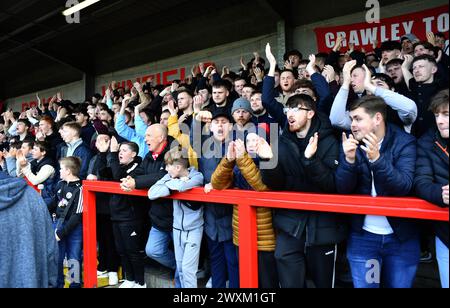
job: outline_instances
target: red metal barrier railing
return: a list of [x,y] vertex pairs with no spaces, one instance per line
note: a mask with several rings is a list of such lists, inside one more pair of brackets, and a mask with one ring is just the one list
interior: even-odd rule
[[[261,192],[237,190],[213,191],[206,195],[201,187],[188,192],[172,194],[169,199],[174,199],[238,205],[239,209],[239,252],[240,286],[244,288],[258,288],[258,282],[256,207],[283,208],[287,209],[306,210],[352,214],[365,214],[418,219],[444,221],[449,221],[449,210],[440,208],[423,200],[415,198],[391,198],[362,196],[328,195],[305,193],[271,192]],[[96,201],[95,193],[99,192],[147,197],[148,190],[136,190],[128,193],[121,190],[119,183],[90,181],[83,181],[84,208],[83,219],[84,266],[84,286],[88,288],[97,287],[97,277],[96,273],[97,261],[96,218]]]
[[24,179],[30,187],[31,187],[39,193],[41,193],[41,190],[37,187],[39,186],[34,185],[25,177]]

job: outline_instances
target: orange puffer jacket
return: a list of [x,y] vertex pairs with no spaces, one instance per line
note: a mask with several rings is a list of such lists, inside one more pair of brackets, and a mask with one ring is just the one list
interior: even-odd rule
[[[251,157],[246,153],[244,157],[240,158],[235,161],[231,162],[224,158],[216,169],[211,179],[211,183],[214,189],[222,190],[232,188],[234,187],[233,178],[234,180],[233,171],[236,164],[243,176],[250,186],[256,191],[267,191],[268,189],[266,185],[262,182],[260,171]],[[257,239],[258,251],[271,252],[275,250],[276,238],[272,223],[272,210],[269,208],[262,208],[258,207],[256,215],[257,231]],[[239,231],[238,227],[239,223],[238,211],[238,207],[234,205],[233,214],[233,243],[237,246],[239,246]]]

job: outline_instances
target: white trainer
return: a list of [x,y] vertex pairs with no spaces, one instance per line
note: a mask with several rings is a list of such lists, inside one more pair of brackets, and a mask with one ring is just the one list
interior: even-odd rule
[[118,276],[117,272],[109,272],[108,274],[109,286],[113,286],[118,284],[119,283]]
[[145,282],[144,285],[141,285],[137,283],[136,282],[133,288],[139,288],[137,289],[141,288],[142,289],[147,288],[147,286]]
[[206,284],[205,288],[212,288],[212,277],[210,277]]
[[125,280],[124,283],[123,283],[118,287],[121,288],[134,288],[136,284],[134,283],[136,282],[132,281]]
[[103,278],[107,277],[107,271],[98,271],[97,269],[97,277],[99,278]]

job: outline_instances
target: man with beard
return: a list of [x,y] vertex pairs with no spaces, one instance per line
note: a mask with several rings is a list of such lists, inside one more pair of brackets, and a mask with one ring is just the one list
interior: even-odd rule
[[[261,137],[259,133],[260,129],[265,130],[267,138],[270,135],[270,131],[271,125],[278,122],[273,118],[272,118],[264,107],[262,101],[262,92],[255,92],[251,97],[250,102],[253,115],[253,121],[256,126],[257,132]],[[280,128],[278,125],[277,132]],[[265,139],[268,140],[268,138]]]
[[183,90],[178,91],[177,98],[177,102],[179,113],[179,119],[180,123],[182,123],[186,125],[190,128],[192,124],[193,104],[193,95],[190,91],[186,89],[181,89]]
[[232,112],[232,116],[235,123],[235,129],[233,132],[233,140],[242,139],[240,140],[245,140],[248,133],[255,133],[256,130],[252,120],[252,110],[249,102],[244,98],[239,98],[233,103]]
[[[316,105],[313,99],[307,95],[300,94],[290,97],[285,108],[287,123],[279,142],[277,166],[273,169],[261,171],[263,181],[271,190],[322,193],[335,193],[335,183],[334,172],[336,168],[339,154],[339,144],[334,135],[333,129],[327,117],[316,112]],[[273,217],[274,226],[278,232],[275,254],[281,287],[286,288],[301,288],[306,287],[306,273],[308,271],[317,288],[332,288],[334,284],[334,269],[336,253],[336,245],[346,237],[346,229],[338,214],[296,210],[276,209]]]

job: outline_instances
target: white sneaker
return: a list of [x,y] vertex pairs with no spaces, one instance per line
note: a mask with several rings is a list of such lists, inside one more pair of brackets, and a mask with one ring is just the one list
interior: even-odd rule
[[147,286],[145,282],[144,285],[141,285],[137,283],[136,282],[133,288],[137,288],[140,289],[138,288],[145,289],[147,288]]
[[98,271],[97,269],[97,278],[104,278],[108,276],[107,273],[107,271]]
[[118,276],[117,272],[109,272],[108,275],[109,282],[109,286],[113,286],[118,284],[119,283]]
[[132,281],[125,280],[125,282],[120,285],[119,288],[134,288],[136,284],[134,283],[136,282]]
[[207,282],[205,287],[208,288],[212,288],[212,278],[211,276]]

